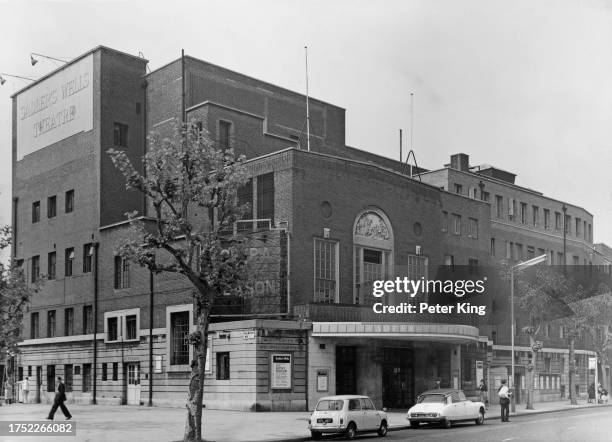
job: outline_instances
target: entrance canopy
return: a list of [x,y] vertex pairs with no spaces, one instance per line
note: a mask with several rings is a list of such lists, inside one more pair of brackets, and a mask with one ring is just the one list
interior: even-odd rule
[[344,337],[401,339],[413,341],[441,342],[458,344],[474,342],[478,342],[479,334],[478,328],[470,326],[457,324],[431,324],[383,323],[353,322],[313,322],[312,337]]

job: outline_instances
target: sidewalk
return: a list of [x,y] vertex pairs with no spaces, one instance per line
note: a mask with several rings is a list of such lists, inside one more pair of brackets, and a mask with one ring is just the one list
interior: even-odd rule
[[[181,441],[186,417],[185,409],[176,408],[119,406],[101,405],[96,406],[88,405],[67,404],[77,424],[77,436],[69,439],[75,441],[144,442],[155,441],[166,442]],[[266,412],[256,413],[203,409],[204,439],[208,441],[226,442],[299,441],[309,440],[310,436],[307,425],[310,412]],[[14,404],[0,406],[0,421],[44,420],[51,406],[44,404]],[[569,405],[569,400],[560,402],[535,403],[536,410],[524,410],[525,404],[518,404],[515,416],[550,412],[570,409],[608,406],[587,403],[583,401],[576,406]],[[390,411],[388,417],[391,431],[408,428],[409,424],[405,417],[405,411]],[[487,411],[486,418],[491,420],[500,418],[500,405],[494,405]],[[41,440],[41,438],[19,437],[1,440],[12,440],[20,442]],[[66,438],[45,436],[45,441],[66,440]],[[59,410],[55,422],[63,422],[64,418]]]

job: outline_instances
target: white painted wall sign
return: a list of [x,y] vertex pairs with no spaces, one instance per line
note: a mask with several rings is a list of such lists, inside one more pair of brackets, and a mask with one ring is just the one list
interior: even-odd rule
[[50,77],[21,93],[17,97],[16,119],[17,125],[17,159],[21,160],[25,156],[42,148],[80,132],[93,130],[93,53],[83,59],[59,71]]

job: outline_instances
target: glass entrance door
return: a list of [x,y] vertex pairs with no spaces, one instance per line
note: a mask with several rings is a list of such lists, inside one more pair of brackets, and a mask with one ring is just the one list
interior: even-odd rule
[[384,348],[383,367],[383,407],[405,409],[414,405],[415,398],[414,391],[413,358],[413,354],[411,349],[399,348]]

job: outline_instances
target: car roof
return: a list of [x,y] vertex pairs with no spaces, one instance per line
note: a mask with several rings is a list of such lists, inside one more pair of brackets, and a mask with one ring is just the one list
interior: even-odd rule
[[352,399],[369,398],[368,396],[360,395],[334,395],[336,396],[332,396],[324,397],[320,398],[319,401],[324,400],[343,400]]
[[448,395],[454,392],[463,392],[463,390],[459,389],[444,388],[440,389],[435,389],[424,391],[419,395],[434,394]]

